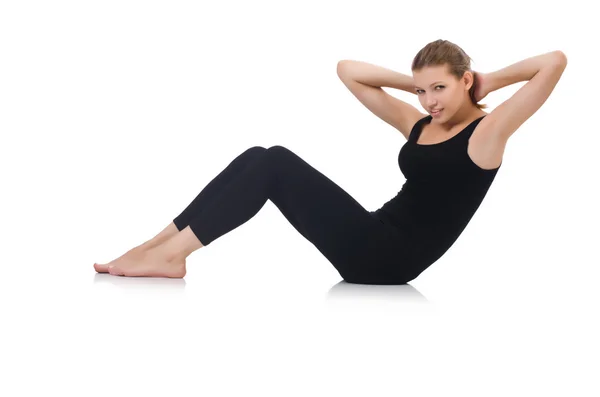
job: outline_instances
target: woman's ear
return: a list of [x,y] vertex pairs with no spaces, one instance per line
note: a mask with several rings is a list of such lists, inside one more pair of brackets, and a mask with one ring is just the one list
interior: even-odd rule
[[463,76],[463,80],[465,84],[465,87],[466,91],[469,91],[472,87],[474,83],[474,76],[473,72],[469,71],[466,71]]

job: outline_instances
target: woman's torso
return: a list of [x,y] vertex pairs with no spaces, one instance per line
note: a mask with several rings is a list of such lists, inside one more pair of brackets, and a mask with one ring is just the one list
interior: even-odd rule
[[431,120],[433,116],[426,116],[417,122],[410,133],[408,141],[401,148],[398,157],[399,167],[406,180],[398,194],[374,212],[385,222],[391,224],[413,238],[411,245],[418,260],[432,263],[450,248],[467,225],[481,204],[501,165],[490,169],[483,169],[469,154],[471,147],[476,154],[479,148],[473,145],[471,138],[477,126],[486,115],[474,120],[449,138],[435,142],[434,132],[418,142],[423,129]]

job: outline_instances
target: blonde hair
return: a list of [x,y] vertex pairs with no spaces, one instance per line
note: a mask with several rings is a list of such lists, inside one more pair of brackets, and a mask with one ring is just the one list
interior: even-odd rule
[[473,83],[469,90],[469,95],[473,104],[480,109],[486,109],[488,106],[484,104],[478,104],[474,97],[474,95],[477,83],[476,74],[471,68],[471,58],[458,45],[446,40],[439,39],[429,43],[419,51],[413,60],[411,68],[412,71],[419,70],[425,67],[447,65],[450,74],[454,75],[457,79],[461,79],[466,71],[473,73]]

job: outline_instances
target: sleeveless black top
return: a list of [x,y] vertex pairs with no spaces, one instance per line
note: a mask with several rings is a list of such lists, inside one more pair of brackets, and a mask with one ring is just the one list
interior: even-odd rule
[[429,115],[418,121],[412,129],[407,142],[401,147],[398,157],[399,167],[406,180],[398,194],[374,212],[377,217],[399,229],[408,238],[415,262],[427,265],[434,263],[450,248],[464,230],[482,202],[500,167],[489,170],[482,169],[471,160],[467,153],[468,141],[475,128],[485,115],[473,121],[458,134],[445,141],[435,144],[416,144],[424,124],[431,122],[433,116]]

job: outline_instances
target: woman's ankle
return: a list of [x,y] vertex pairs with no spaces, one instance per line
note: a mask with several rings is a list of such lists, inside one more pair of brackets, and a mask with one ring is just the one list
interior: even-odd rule
[[149,249],[161,244],[162,243],[178,233],[179,231],[172,221],[170,224],[157,235],[150,240],[142,244],[139,248]]
[[144,251],[155,247],[161,244],[165,241],[169,239],[171,237],[163,237],[159,238],[155,238],[146,242],[136,248],[139,250]]

